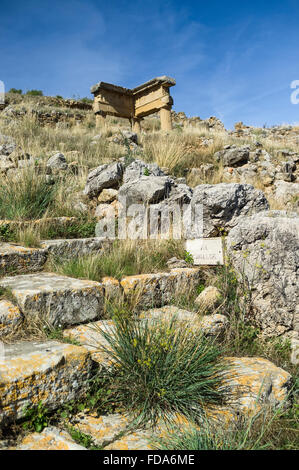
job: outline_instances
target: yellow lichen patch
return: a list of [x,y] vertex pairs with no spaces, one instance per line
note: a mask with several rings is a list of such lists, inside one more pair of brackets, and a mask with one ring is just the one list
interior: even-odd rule
[[11,450],[85,450],[82,446],[76,444],[68,433],[53,427],[49,427],[44,429],[42,433],[33,433],[25,437],[22,441],[19,446]]
[[87,386],[87,381],[91,373],[92,363],[89,353],[83,348],[77,346],[52,342],[45,343],[19,343],[15,345],[9,345],[7,349],[7,357],[0,361],[0,396],[2,407],[0,411],[0,421],[22,417],[26,404],[37,404],[41,401],[46,407],[55,408],[65,401],[69,401],[83,393]]
[[282,405],[286,402],[291,384],[291,375],[271,362],[265,359],[257,357],[246,357],[242,358],[224,358],[224,361],[228,363],[229,368],[225,378],[226,384],[230,390],[230,400],[229,407],[246,416],[257,413],[264,406],[272,406],[274,407]]
[[91,436],[96,445],[101,446],[113,440],[121,433],[125,432],[125,431],[129,424],[129,420],[126,416],[118,414],[108,415],[96,417],[82,413],[73,418],[72,423],[77,429],[86,434]]

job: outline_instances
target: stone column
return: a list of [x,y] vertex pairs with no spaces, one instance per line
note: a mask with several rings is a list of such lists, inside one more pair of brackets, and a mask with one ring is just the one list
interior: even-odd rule
[[133,132],[137,133],[137,134],[141,133],[141,120],[139,119],[134,118],[131,120],[131,124]]
[[171,107],[169,106],[167,107],[161,108],[160,112],[161,128],[162,131],[168,131],[172,130],[172,124],[171,111]]

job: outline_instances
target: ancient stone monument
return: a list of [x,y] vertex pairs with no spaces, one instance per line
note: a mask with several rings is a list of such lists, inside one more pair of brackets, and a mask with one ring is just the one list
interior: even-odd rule
[[144,117],[154,113],[160,111],[161,129],[167,131],[172,129],[171,114],[171,109],[173,100],[169,93],[169,88],[176,84],[175,80],[166,76],[161,76],[153,79],[133,89],[129,89],[103,82],[100,82],[91,88],[91,92],[94,96],[94,110],[96,117],[97,125],[105,119],[106,115],[110,115],[129,119],[132,127],[135,132],[140,132],[141,128],[140,122]]

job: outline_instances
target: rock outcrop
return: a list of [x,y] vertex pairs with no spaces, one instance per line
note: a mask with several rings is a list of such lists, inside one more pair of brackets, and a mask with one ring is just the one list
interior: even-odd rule
[[266,334],[272,336],[280,335],[292,330],[299,332],[298,278],[299,254],[299,217],[294,214],[290,216],[282,211],[269,211],[243,218],[230,232],[227,238],[227,250],[232,263],[240,276],[244,276],[251,292],[255,319]]

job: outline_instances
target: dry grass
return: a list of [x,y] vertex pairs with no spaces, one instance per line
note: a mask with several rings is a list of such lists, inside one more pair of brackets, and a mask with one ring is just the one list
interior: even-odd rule
[[123,241],[115,241],[109,250],[102,254],[85,256],[66,260],[60,259],[59,260],[53,259],[49,261],[47,269],[72,277],[99,281],[105,276],[110,276],[119,279],[127,275],[136,275],[144,273],[150,273],[168,269],[166,263],[168,259],[175,256],[179,258],[184,258],[184,247],[181,241],[168,240],[164,241],[157,240],[153,241],[137,242],[133,240],[127,240]]

